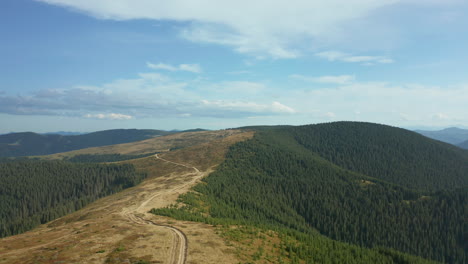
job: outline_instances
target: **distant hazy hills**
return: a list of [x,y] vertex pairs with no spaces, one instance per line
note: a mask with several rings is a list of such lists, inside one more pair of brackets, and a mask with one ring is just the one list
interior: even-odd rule
[[67,136],[78,135],[89,134],[86,132],[78,132],[62,131],[58,131],[56,132],[52,132],[42,133],[40,134],[47,135],[60,135]]
[[468,149],[468,130],[454,127],[450,127],[452,128],[448,128],[441,130],[435,131],[415,130],[415,132],[419,133],[427,137],[448,143],[467,149]]
[[126,143],[143,140],[154,137],[176,133],[165,131],[144,129],[146,130],[132,129],[117,129],[113,130],[108,130],[79,135],[38,134],[30,132],[14,133],[4,135],[0,135],[0,157],[13,157],[20,156],[43,155],[75,150],[84,148]]
[[468,140],[466,141],[465,141],[457,145],[458,146],[465,149],[468,149]]

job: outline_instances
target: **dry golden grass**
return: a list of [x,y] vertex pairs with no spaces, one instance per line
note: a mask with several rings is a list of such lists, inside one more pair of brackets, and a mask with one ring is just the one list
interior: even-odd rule
[[[146,224],[135,218],[139,216],[157,223],[175,226],[186,234],[189,244],[187,263],[239,263],[234,247],[226,245],[224,240],[216,234],[216,228],[206,224],[180,221],[148,214],[149,209],[163,207],[174,203],[179,195],[186,192],[203,177],[209,174],[223,159],[224,155],[231,144],[252,137],[253,133],[236,130],[184,133],[151,139],[135,143],[89,149],[71,153],[57,154],[53,158],[86,153],[108,153],[137,154],[185,146],[186,148],[166,152],[160,155],[163,160],[153,156],[129,161],[139,170],[149,172],[149,178],[139,185],[99,200],[76,212],[22,234],[0,239],[0,263],[135,263],[140,260],[150,263],[167,263],[173,244],[171,231],[163,227]],[[197,167],[198,172],[189,167]],[[184,164],[186,167],[175,164],[176,163]]]
[[66,152],[42,156],[39,157],[46,159],[62,159],[66,157],[70,157],[82,154],[116,154],[137,155],[158,152],[166,152],[170,150],[179,149],[197,145],[219,139],[222,139],[239,133],[241,130],[221,130],[219,131],[211,131],[191,132],[179,133],[171,135],[158,137],[136,142],[128,143],[106,146],[89,148]]

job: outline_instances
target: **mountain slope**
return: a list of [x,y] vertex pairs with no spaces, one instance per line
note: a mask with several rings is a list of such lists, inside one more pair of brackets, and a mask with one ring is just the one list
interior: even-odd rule
[[331,162],[341,167],[410,188],[429,190],[438,190],[468,185],[468,153],[458,148],[448,144],[432,140],[410,131],[393,127],[368,123],[350,122],[337,122],[333,123],[296,127],[288,130],[301,145]]
[[134,167],[130,165],[104,164],[76,164],[59,161],[42,161],[32,160],[30,161],[14,161],[0,164],[0,237],[18,234],[71,212],[75,211],[104,196],[115,193],[140,183],[146,175],[140,173],[136,173]]
[[[46,263],[53,262],[122,263],[163,262],[173,258],[165,254],[181,247],[167,242],[176,240],[165,226],[174,225],[188,236],[188,262],[207,263],[237,263],[241,262],[276,263],[433,263],[429,259],[449,263],[467,263],[466,229],[465,225],[468,190],[463,185],[468,174],[446,171],[443,176],[460,185],[440,184],[437,177],[426,177],[427,184],[416,179],[442,171],[435,161],[448,153],[454,167],[465,161],[465,151],[400,129],[368,123],[339,122],[312,126],[290,127],[251,127],[256,133],[252,139],[232,145],[226,154],[228,145],[252,136],[230,130],[220,131],[182,133],[114,146],[108,146],[53,155],[48,158],[62,158],[80,154],[138,154],[160,152],[164,153],[124,162],[133,164],[137,169],[150,175],[142,184],[101,200],[79,211],[27,233],[0,240],[1,263]],[[435,171],[415,174],[416,181],[408,181],[414,174],[400,172],[410,166],[410,162],[418,165]],[[235,251],[229,246],[244,241],[236,251],[246,253],[246,258],[226,260],[226,256]],[[214,166],[222,161],[223,157],[227,158],[190,193],[184,194],[190,186],[212,171]],[[391,152],[397,162],[389,166],[383,166],[383,161],[390,158],[387,152]],[[147,214],[152,207],[154,213],[184,220],[180,221]],[[215,234],[213,224],[227,243],[222,242]],[[169,206],[183,193],[175,206]],[[211,225],[205,225],[189,221],[201,221]]]
[[[179,194],[184,193],[204,176],[210,173],[216,165],[222,161],[229,146],[236,142],[253,137],[252,133],[235,130],[182,133],[156,138],[149,144],[136,143],[137,145],[132,151],[153,151],[165,149],[164,153],[118,163],[111,166],[131,164],[140,172],[148,173],[148,177],[139,185],[99,200],[82,209],[25,233],[0,239],[0,263],[111,263],[185,263],[176,253],[185,251],[179,236],[174,236],[174,229],[184,233],[188,243],[186,263],[205,263],[209,264],[224,263],[229,264],[239,263],[232,247],[225,245],[223,239],[217,235],[215,227],[199,223],[175,221],[170,219],[147,214],[150,209],[166,206],[176,201]],[[109,153],[109,147],[102,147],[102,152],[96,148],[92,151],[96,154]],[[83,184],[88,187],[97,188],[92,180]],[[19,188],[22,182],[12,180]],[[128,146],[114,148],[121,151]],[[38,181],[37,186],[46,187]],[[29,166],[24,166],[23,170],[28,170]],[[63,185],[59,181],[56,187]],[[68,166],[79,166],[76,163]]]
[[[339,122],[335,123],[297,127],[261,128],[252,140],[239,143],[231,148],[226,160],[216,171],[194,188],[196,192],[182,197],[183,204],[153,211],[153,213],[217,224],[248,224],[275,230],[294,230],[307,235],[292,252],[306,262],[319,262],[314,239],[316,230],[333,239],[371,248],[385,247],[447,263],[466,263],[468,252],[464,222],[468,197],[467,183],[466,153],[458,148],[423,137],[415,133],[392,127],[366,123]],[[445,171],[444,163],[449,159],[458,170]],[[414,263],[403,258],[390,261],[397,263]],[[347,249],[343,248],[342,256],[347,256]],[[450,184],[440,181],[441,177],[447,180]],[[404,168],[411,168],[411,172],[405,172]],[[385,159],[390,159],[392,163],[386,163]],[[364,174],[371,171],[372,175]]]
[[468,130],[454,127],[450,127],[452,128],[447,128],[442,130],[436,131],[414,130],[418,133],[430,138],[455,145],[459,144],[464,141],[468,141]]
[[0,136],[0,157],[30,156],[35,155],[44,155],[68,151],[92,147],[110,145],[138,141],[158,136],[171,134],[171,132],[156,130],[119,129],[114,130],[110,130],[95,132],[87,134],[70,136],[56,135],[43,135],[30,132],[18,133],[14,133]]

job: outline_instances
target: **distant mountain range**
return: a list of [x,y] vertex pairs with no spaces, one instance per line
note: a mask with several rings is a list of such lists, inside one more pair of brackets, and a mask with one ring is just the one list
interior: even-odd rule
[[76,132],[62,131],[58,131],[56,132],[52,132],[42,133],[40,134],[47,135],[61,135],[65,136],[80,135],[87,134],[91,132]]
[[468,140],[467,140],[459,144],[456,145],[458,146],[465,149],[468,149]]
[[108,130],[78,135],[41,134],[30,132],[13,133],[4,135],[0,135],[0,157],[14,157],[21,156],[44,155],[86,148],[133,142],[148,139],[153,137],[166,135],[175,133],[177,132],[171,132],[159,130],[141,129],[117,129],[113,130]]
[[442,130],[434,131],[420,130],[416,130],[414,131],[418,133],[430,138],[434,139],[454,145],[458,146],[462,148],[468,149],[468,130],[466,129],[462,129],[454,127],[450,127],[452,128],[447,128]]

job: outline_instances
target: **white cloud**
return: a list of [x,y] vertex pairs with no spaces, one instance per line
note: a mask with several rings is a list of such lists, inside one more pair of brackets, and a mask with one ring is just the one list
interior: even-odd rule
[[296,74],[293,74],[288,77],[290,78],[309,82],[325,83],[334,84],[346,84],[354,82],[355,78],[355,76],[351,75],[340,75],[334,76],[330,75],[326,76],[312,77]]
[[330,61],[333,61],[340,60],[345,57],[348,56],[347,54],[342,52],[336,51],[323,51],[325,52],[316,53],[315,55],[319,57],[324,58]]
[[278,58],[289,59],[298,57],[300,54],[297,50],[289,48],[285,48],[286,45],[281,44],[282,41],[278,39],[271,39],[268,35],[262,38],[259,36],[253,37],[244,35],[240,35],[232,31],[232,29],[227,29],[224,27],[214,26],[209,24],[193,23],[192,26],[180,32],[182,37],[193,42],[200,42],[223,45],[229,46],[235,49],[237,52],[247,54],[255,54],[257,58],[261,59],[265,53],[274,58]]
[[409,115],[405,113],[399,113],[400,116],[403,121],[411,121],[412,119],[413,118]]
[[293,113],[297,113],[295,112],[297,111],[292,108],[282,104],[278,102],[273,102],[271,106],[271,110],[272,108],[273,112],[282,113],[288,113],[292,114]]
[[202,71],[201,67],[197,64],[182,64],[178,66],[181,71],[187,71],[195,73],[201,73]]
[[101,114],[87,114],[83,116],[86,118],[104,119],[117,120],[129,120],[133,118],[132,116],[123,114],[115,113],[104,114],[100,113]]
[[255,115],[278,115],[288,113],[295,113],[294,109],[276,101],[264,94],[267,89],[264,83],[245,81],[227,81],[216,83],[211,83],[199,78],[185,81],[175,80],[164,74],[154,73],[139,73],[134,79],[120,79],[97,86],[78,86],[66,89],[53,89],[43,90],[36,93],[17,96],[8,94],[0,95],[0,113],[20,115],[39,115],[68,116],[95,119],[123,120],[147,118],[214,117],[239,118]]
[[186,71],[196,73],[200,73],[202,72],[202,68],[197,64],[181,64],[177,66],[173,66],[168,64],[161,63],[155,64],[148,62],[147,63],[147,67],[155,70],[159,70],[178,71]]
[[391,63],[394,63],[395,61],[393,59],[387,58],[381,58],[376,61],[379,63],[387,64]]
[[179,120],[183,118],[184,122],[206,118],[226,118],[225,125],[234,120],[245,120],[249,117],[256,117],[257,123],[267,121],[272,124],[310,123],[334,120],[361,120],[398,125],[430,125],[442,126],[458,124],[468,124],[467,112],[468,92],[468,85],[449,87],[426,86],[414,84],[408,85],[394,85],[383,82],[359,82],[349,77],[329,76],[307,77],[314,81],[337,82],[325,89],[309,88],[310,84],[304,83],[304,87],[279,90],[267,83],[246,81],[228,81],[216,83],[205,81],[200,82],[192,80],[187,81],[175,80],[165,75],[141,73],[133,79],[120,79],[97,86],[80,86],[67,89],[51,89],[18,96],[7,93],[0,95],[0,113],[19,115],[67,116],[103,120],[131,120],[135,122],[144,118],[159,118]]
[[262,104],[254,102],[242,101],[238,101],[216,100],[217,101],[202,100],[203,105],[210,107],[227,110],[234,111],[244,112],[249,113],[266,114],[270,114],[274,113],[279,114],[290,114],[297,112],[292,108],[278,102],[273,102],[270,104]]
[[179,68],[170,65],[161,63],[157,64],[152,64],[154,63],[147,62],[147,67],[152,69],[159,70],[161,69],[162,70],[177,71],[178,69]]
[[385,64],[394,63],[394,60],[390,58],[383,56],[357,56],[337,51],[323,51],[325,52],[321,52],[314,54],[318,57],[326,59],[329,61],[339,61],[353,63],[360,63],[364,65],[371,65],[377,63],[381,64]]
[[221,96],[230,97],[234,95],[241,96],[249,95],[248,96],[256,95],[262,93],[264,93],[267,88],[265,84],[257,82],[245,81],[222,81],[224,82],[215,83],[206,85],[199,90],[207,92],[219,94]]
[[304,43],[312,43],[332,39],[334,34],[344,32],[349,22],[366,17],[373,12],[381,8],[403,1],[399,0],[335,0],[321,1],[299,0],[282,1],[242,0],[235,1],[227,0],[201,0],[197,1],[187,0],[154,1],[148,0],[136,1],[128,0],[36,0],[42,2],[71,8],[100,19],[126,20],[137,19],[166,20],[173,21],[188,22],[189,26],[181,30],[181,35],[187,39],[192,41],[219,44],[233,47],[236,51],[262,57],[267,56],[278,58],[295,58],[301,54],[300,49],[304,50]]
[[445,6],[456,5],[465,3],[466,5],[466,1],[464,0],[407,0],[408,3],[416,4],[420,5],[439,6]]
[[434,114],[432,118],[436,120],[448,120],[452,119],[447,115],[442,113],[438,113]]
[[[141,79],[144,80],[149,80],[162,82],[166,82],[169,80],[168,77],[165,76],[161,74],[152,72],[150,73],[140,73],[138,74]],[[123,80],[121,80],[121,82],[126,82]]]
[[[333,88],[321,89],[305,89],[289,92],[288,98],[295,98],[294,108],[300,113],[309,113],[316,116],[317,109],[326,112],[330,110],[342,120],[364,120],[372,122],[400,125],[410,125],[443,126],[464,123],[468,122],[465,114],[468,110],[466,103],[468,99],[468,85],[462,85],[451,87],[436,87],[420,85],[394,85],[383,82],[358,82],[350,84],[337,86]],[[327,121],[327,115],[322,118],[318,115],[316,122]]]

